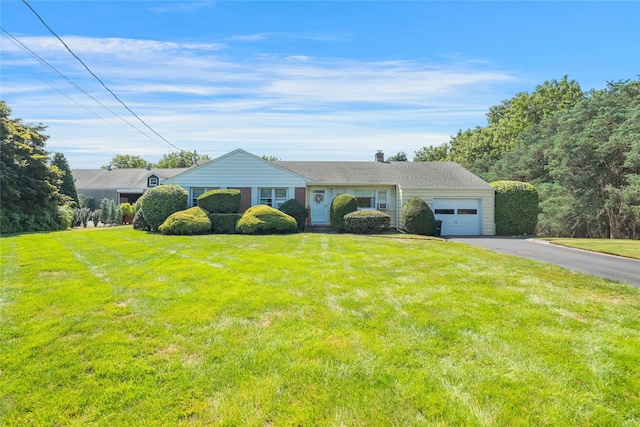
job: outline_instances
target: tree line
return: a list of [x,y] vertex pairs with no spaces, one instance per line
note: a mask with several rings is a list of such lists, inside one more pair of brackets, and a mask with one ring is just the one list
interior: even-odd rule
[[536,186],[540,195],[540,213],[536,232],[542,235],[555,236],[640,239],[640,80],[609,82],[604,89],[583,92],[577,82],[566,77],[561,80],[546,81],[531,94],[524,92],[489,109],[487,126],[460,131],[447,143],[434,147],[425,147],[415,152],[414,161],[455,161],[487,181],[512,180],[527,182]]

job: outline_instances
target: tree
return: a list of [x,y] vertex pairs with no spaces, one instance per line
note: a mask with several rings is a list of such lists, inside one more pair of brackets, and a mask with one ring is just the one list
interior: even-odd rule
[[282,160],[281,159],[275,156],[271,155],[267,156],[268,155],[262,155],[261,157],[262,159],[271,162],[278,161]]
[[108,169],[112,168],[116,169],[135,168],[146,168],[150,163],[145,160],[139,156],[135,155],[128,155],[118,154],[112,158],[110,164],[101,166],[102,169]]
[[200,155],[194,150],[193,152],[187,151],[182,151],[172,152],[163,155],[163,158],[159,160],[155,167],[160,168],[186,168],[191,166],[199,161],[207,161],[212,159],[207,155]]
[[417,151],[414,152],[413,162],[426,162],[447,161],[449,153],[450,148],[450,144],[446,143],[437,146],[426,146]]
[[55,230],[65,228],[65,224],[58,211],[58,206],[60,201],[59,190],[61,174],[58,168],[49,164],[49,154],[44,148],[48,136],[42,133],[47,128],[41,124],[37,125],[24,124],[20,119],[10,119],[11,110],[4,101],[0,102],[0,232],[5,233],[31,231]]
[[406,153],[402,151],[398,151],[395,155],[391,156],[386,160],[389,162],[404,162],[408,161],[408,158]]
[[76,203],[79,201],[77,191],[75,185],[75,181],[73,177],[72,172],[66,159],[63,153],[55,153],[51,162],[51,164],[55,166],[59,169],[62,174],[60,189],[60,194],[66,196]]

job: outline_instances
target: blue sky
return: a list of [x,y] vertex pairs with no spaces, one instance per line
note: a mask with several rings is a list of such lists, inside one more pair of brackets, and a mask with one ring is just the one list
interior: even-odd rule
[[[446,142],[459,130],[485,125],[488,108],[523,91],[532,92],[538,84],[567,75],[585,90],[605,88],[607,81],[637,79],[640,72],[640,1],[556,1],[513,2],[361,1],[30,1],[31,5],[60,37],[135,113],[175,146],[216,157],[239,147],[258,155],[273,155],[286,160],[371,160],[378,149],[390,155],[403,150],[411,158],[417,149]],[[48,126],[48,150],[63,152],[73,168],[98,168],[117,154],[135,154],[153,162],[174,148],[145,128],[84,69],[20,0],[1,1],[1,97],[13,109],[13,117]],[[15,38],[105,106],[109,111],[32,56],[8,36]]]

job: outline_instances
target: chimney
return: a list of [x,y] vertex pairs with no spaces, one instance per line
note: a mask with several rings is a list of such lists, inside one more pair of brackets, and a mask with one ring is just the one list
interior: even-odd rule
[[384,162],[384,153],[382,150],[378,150],[376,154],[375,155],[375,161],[378,162]]

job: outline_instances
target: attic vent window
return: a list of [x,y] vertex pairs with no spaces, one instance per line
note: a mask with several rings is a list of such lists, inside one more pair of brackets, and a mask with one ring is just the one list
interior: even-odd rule
[[152,176],[148,178],[148,187],[154,187],[159,185],[159,181],[158,177],[154,176]]

